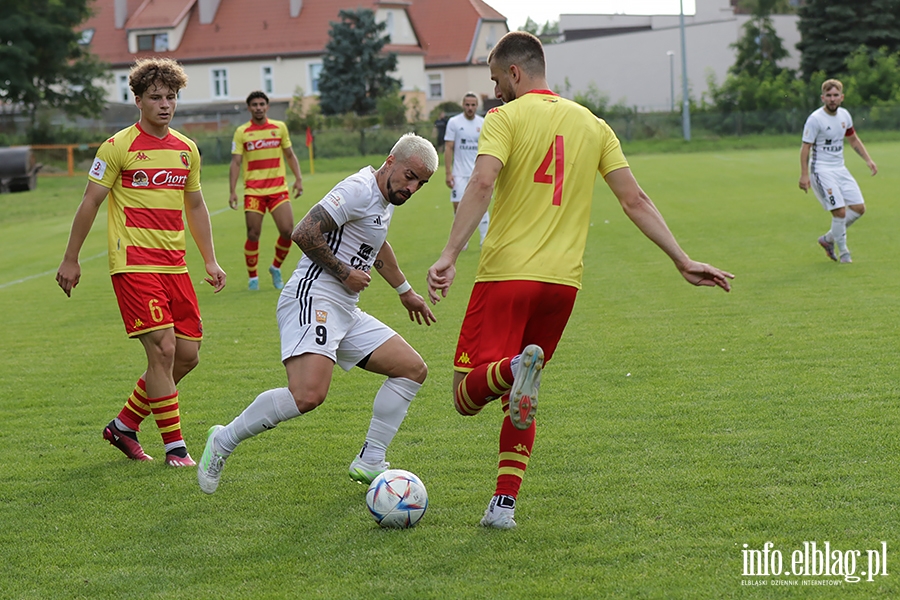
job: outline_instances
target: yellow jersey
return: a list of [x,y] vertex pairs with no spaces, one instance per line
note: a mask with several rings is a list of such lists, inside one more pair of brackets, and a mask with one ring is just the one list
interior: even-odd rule
[[269,120],[263,125],[256,125],[251,121],[241,125],[237,128],[233,137],[232,154],[242,155],[244,185],[245,195],[258,196],[274,195],[288,191],[285,166],[283,158],[283,151],[292,145],[288,130],[283,122],[275,120]]
[[584,251],[589,227],[594,183],[598,172],[604,176],[610,172],[628,166],[618,139],[610,127],[584,107],[546,90],[531,91],[509,103],[490,110],[486,115],[479,143],[478,153],[492,156],[502,161],[503,166],[495,184],[494,201],[488,233],[483,245],[475,281],[530,280],[581,287]]
[[188,271],[185,261],[184,192],[200,191],[200,159],[197,147],[192,140],[172,129],[163,139],[147,134],[136,124],[120,131],[101,145],[89,171],[89,180],[109,189],[108,224],[109,266],[111,274],[130,272],[184,273]]

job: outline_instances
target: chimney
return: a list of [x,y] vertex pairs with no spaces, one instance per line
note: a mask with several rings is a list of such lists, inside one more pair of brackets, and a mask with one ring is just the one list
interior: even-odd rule
[[302,10],[303,0],[290,0],[290,15],[293,19],[298,16]]
[[220,0],[198,0],[199,10],[199,20],[201,24],[210,24],[214,22],[216,13],[220,3]]
[[133,14],[135,5],[139,3],[135,0],[114,0],[114,13],[115,29],[123,29],[129,17]]

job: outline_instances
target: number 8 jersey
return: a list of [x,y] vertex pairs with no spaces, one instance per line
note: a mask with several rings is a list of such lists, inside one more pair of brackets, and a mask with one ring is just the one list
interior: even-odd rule
[[530,280],[581,287],[583,259],[590,219],[594,183],[598,172],[602,175],[628,166],[618,139],[610,127],[584,107],[546,90],[529,92],[511,102],[490,110],[486,116],[479,143],[478,153],[493,156],[504,164],[496,182],[490,228],[483,245],[476,281]]

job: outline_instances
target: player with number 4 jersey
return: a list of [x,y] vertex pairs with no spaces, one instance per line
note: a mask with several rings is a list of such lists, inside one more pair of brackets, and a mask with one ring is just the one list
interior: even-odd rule
[[534,443],[536,409],[543,366],[553,355],[573,308],[582,277],[582,260],[588,234],[594,182],[598,172],[603,176],[629,218],[672,259],[684,278],[695,285],[718,286],[729,291],[731,274],[690,259],[678,245],[655,206],[636,183],[612,128],[584,108],[549,91],[542,45],[535,36],[521,31],[507,33],[491,51],[488,62],[496,96],[506,102],[486,115],[475,166],[443,252],[428,272],[429,294],[433,304],[445,296],[454,279],[457,258],[494,196],[494,208],[467,311],[462,325],[454,362],[453,401],[458,413],[472,416],[498,397],[505,414],[500,430],[498,476],[495,491],[481,522],[482,526],[506,529],[517,526],[514,517],[516,500]]

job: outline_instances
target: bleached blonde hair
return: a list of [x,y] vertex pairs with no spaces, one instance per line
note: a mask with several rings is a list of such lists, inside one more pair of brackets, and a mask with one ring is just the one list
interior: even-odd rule
[[405,162],[414,156],[418,157],[423,163],[426,169],[433,173],[438,169],[438,155],[433,145],[429,140],[414,133],[406,133],[395,144],[391,150],[390,155],[394,156],[395,160]]

